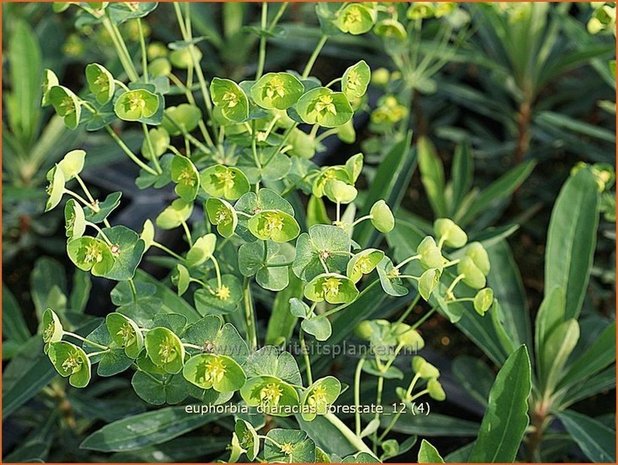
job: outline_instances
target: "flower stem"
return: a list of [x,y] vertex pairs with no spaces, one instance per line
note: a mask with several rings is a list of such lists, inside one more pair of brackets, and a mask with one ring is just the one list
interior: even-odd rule
[[129,148],[120,138],[113,130],[109,125],[105,126],[107,131],[114,140],[125,153],[133,161],[141,168],[150,174],[156,176],[160,174],[152,168],[140,160]]
[[301,348],[305,362],[305,366],[307,375],[307,379],[308,385],[313,384],[313,380],[311,366],[310,359],[305,340],[304,333],[302,327],[299,332],[299,339]]
[[247,341],[251,351],[255,351],[257,348],[257,334],[253,302],[251,294],[250,283],[250,279],[245,278],[243,285],[243,297],[244,303],[247,334]]
[[266,50],[266,31],[268,11],[268,3],[262,3],[261,22],[261,32],[259,45],[258,60],[258,64],[255,78],[256,82],[262,75],[264,70]]
[[85,343],[94,347],[99,348],[103,350],[107,350],[110,348],[94,342],[77,334],[70,332],[66,332],[65,330],[64,335],[73,337],[84,342]]
[[361,433],[361,426],[360,403],[360,384],[362,369],[366,359],[364,355],[357,364],[355,372],[354,381],[354,394],[355,416],[355,432],[358,437]]
[[318,56],[325,44],[328,39],[327,35],[323,34],[320,39],[308,61],[306,65],[302,74],[302,78],[305,79],[308,77],[313,67]]

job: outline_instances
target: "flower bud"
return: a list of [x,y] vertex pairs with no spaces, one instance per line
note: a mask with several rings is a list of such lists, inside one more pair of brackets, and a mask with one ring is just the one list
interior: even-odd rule
[[364,320],[357,325],[355,329],[355,334],[361,339],[365,340],[369,340],[373,333],[373,329],[370,321]]
[[395,335],[398,343],[403,345],[404,347],[409,348],[415,350],[419,350],[423,348],[425,344],[423,339],[419,333],[408,325],[404,323],[398,323],[393,329]]
[[490,263],[488,255],[485,249],[481,243],[477,242],[473,242],[468,245],[465,250],[465,255],[471,258],[474,263],[479,270],[486,276],[487,276],[490,270]]
[[445,392],[442,387],[439,381],[435,378],[429,380],[427,384],[427,388],[429,396],[434,400],[441,401],[445,400],[446,396]]
[[492,305],[494,300],[494,296],[492,288],[486,288],[479,291],[474,298],[474,308],[477,313],[482,316],[489,310]]
[[447,218],[439,218],[434,223],[434,231],[438,239],[443,241],[447,246],[457,248],[463,247],[466,243],[468,238],[465,232],[451,220]]
[[420,260],[421,264],[428,268],[441,268],[444,263],[444,259],[439,248],[437,246],[434,239],[429,235],[422,240],[417,249],[417,254],[421,256]]
[[464,275],[463,282],[473,289],[482,289],[486,284],[486,280],[485,276],[482,272],[476,265],[470,257],[464,255],[458,264],[458,273]]
[[372,207],[370,211],[371,221],[375,228],[379,231],[383,233],[387,233],[391,231],[394,227],[395,221],[394,217],[389,207],[384,200],[378,200]]
[[440,376],[440,373],[437,367],[426,361],[423,357],[419,356],[415,356],[412,360],[412,368],[414,372],[418,374],[421,378],[426,379],[436,378]]
[[390,73],[388,69],[382,67],[373,71],[371,78],[372,85],[385,86],[389,81],[390,77]]

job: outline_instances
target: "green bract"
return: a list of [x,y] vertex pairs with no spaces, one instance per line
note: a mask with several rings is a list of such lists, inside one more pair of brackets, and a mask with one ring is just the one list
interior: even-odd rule
[[249,104],[247,96],[239,85],[228,79],[214,78],[211,83],[210,90],[214,104],[219,108],[224,117],[235,122],[244,122],[249,116]]
[[296,106],[298,113],[305,123],[312,124],[319,124],[320,126],[333,128],[344,124],[350,120],[353,115],[353,111],[345,95],[341,92],[335,92],[330,89],[323,87],[319,87],[309,91],[301,96]]
[[315,225],[310,227],[308,233],[302,233],[298,238],[296,244],[296,256],[292,267],[295,274],[300,278],[308,281],[325,272],[324,264],[330,272],[345,273],[351,245],[351,240],[348,234],[342,229],[336,226],[328,225]]
[[145,341],[145,345],[148,356],[155,365],[161,367],[165,372],[173,374],[178,373],[183,369],[185,353],[184,347],[176,334],[168,328],[160,327],[149,330],[146,334]]
[[315,302],[325,301],[332,304],[336,304],[349,303],[355,300],[359,293],[352,280],[342,275],[334,273],[324,273],[313,278],[306,286],[304,292],[305,297]]
[[385,256],[379,263],[376,268],[378,273],[381,285],[384,291],[388,294],[394,296],[403,296],[408,294],[408,289],[401,284],[401,278],[399,278],[400,273],[398,268],[395,267],[390,259]]
[[371,79],[371,71],[367,63],[363,59],[361,61],[346,69],[343,75],[342,82],[342,91],[349,100],[357,99],[365,95],[369,83]]
[[70,90],[62,86],[53,86],[48,93],[48,100],[53,106],[57,114],[62,117],[65,125],[70,129],[75,129],[79,125],[81,113],[81,105],[77,96]]
[[414,356],[412,360],[412,368],[414,372],[418,374],[421,378],[426,379],[436,378],[440,376],[440,372],[435,366],[428,362],[421,356]]
[[419,333],[408,325],[404,323],[399,323],[393,326],[393,332],[397,338],[397,342],[410,349],[417,351],[421,350],[424,347],[425,343],[423,339]]
[[297,391],[289,384],[276,377],[270,376],[258,376],[248,380],[240,390],[240,394],[247,405],[255,407],[260,406],[264,413],[276,416],[289,416],[294,413],[292,407],[299,405],[299,397]]
[[220,165],[214,165],[201,172],[200,176],[202,189],[208,194],[214,197],[221,197],[230,200],[235,200],[239,198],[244,194],[250,190],[250,185],[244,173],[237,168]]
[[225,314],[236,310],[238,303],[242,300],[243,296],[242,286],[236,276],[227,274],[222,276],[220,285],[217,279],[212,279],[206,282],[207,287],[196,291],[194,296],[196,307],[203,310],[202,315],[207,311],[212,314]]
[[278,291],[287,287],[289,283],[289,277],[288,266],[294,258],[294,248],[288,244],[280,244],[269,241],[256,241],[243,244],[238,251],[238,266],[240,271],[243,276],[248,277],[255,276],[257,283],[264,288],[269,290]]
[[49,308],[44,311],[41,320],[42,322],[42,334],[43,340],[46,345],[52,343],[61,341],[64,333],[62,325],[58,317],[54,311]]
[[172,276],[172,281],[176,286],[178,295],[181,296],[188,290],[190,283],[190,274],[187,268],[181,264],[177,264],[175,272]]
[[374,28],[374,33],[387,39],[390,39],[398,41],[405,41],[407,37],[406,31],[404,27],[401,23],[396,20],[392,19],[387,19],[379,21]]
[[323,415],[327,413],[329,406],[333,404],[338,397],[341,391],[341,384],[338,379],[328,376],[314,382],[304,393],[301,400],[301,416],[306,421],[312,421],[318,415]]
[[244,450],[249,460],[255,460],[260,448],[260,440],[254,427],[248,422],[239,418],[235,424],[235,428],[234,430],[239,444]]
[[419,292],[423,298],[428,301],[434,291],[438,286],[440,282],[441,273],[439,269],[427,269],[421,276],[419,280],[418,285]]
[[223,199],[209,198],[206,203],[206,210],[208,218],[211,223],[212,224],[217,226],[217,231],[224,237],[229,237],[233,235],[236,229],[238,222],[238,217],[235,208]]
[[49,99],[50,98],[49,94],[51,89],[52,88],[59,85],[59,81],[57,76],[53,71],[49,69],[45,69],[43,78],[42,89],[42,97],[41,106],[47,106],[51,103]]
[[346,273],[349,278],[356,284],[363,276],[372,272],[383,258],[384,256],[384,252],[376,249],[366,249],[353,256],[352,258],[348,263]]
[[[164,127],[154,128],[149,130],[149,136],[150,144],[146,138],[142,144],[141,151],[143,156],[148,159],[158,158],[166,152],[170,144],[170,135]],[[150,149],[152,144],[152,150]]]
[[281,243],[290,241],[297,237],[300,232],[300,227],[294,218],[290,214],[275,210],[266,210],[258,213],[251,218],[248,222],[249,229],[253,235],[262,240],[271,240],[275,242]]
[[489,258],[487,252],[480,242],[472,242],[466,247],[465,251],[465,255],[471,258],[473,262],[480,271],[486,276],[487,276],[490,270],[490,263]]
[[157,226],[163,229],[173,229],[179,226],[189,218],[193,209],[193,203],[188,203],[181,199],[177,199],[157,216],[156,221]]
[[297,78],[288,73],[268,73],[261,77],[251,88],[251,96],[257,105],[267,109],[272,109],[285,110],[295,104],[304,92],[304,86]]
[[222,355],[202,354],[191,357],[186,363],[183,369],[183,376],[190,382],[203,389],[208,389],[212,388],[218,392],[224,393],[237,391],[245,384],[246,378],[244,371],[232,358]]
[[68,342],[61,341],[55,342],[49,344],[48,355],[51,362],[58,373],[63,377],[68,377],[71,385],[77,388],[82,388],[87,386],[91,377],[91,366],[90,361],[84,350]]
[[395,224],[395,220],[393,215],[389,207],[384,200],[378,200],[372,207],[370,211],[371,221],[375,228],[379,231],[383,233],[388,233],[393,229]]
[[137,89],[124,92],[115,100],[114,107],[114,111],[119,118],[126,121],[143,121],[155,115],[158,111],[160,102],[157,95],[145,89]]
[[324,194],[333,202],[343,204],[348,204],[355,200],[358,193],[355,187],[336,179],[327,180],[324,185]]
[[170,135],[174,136],[184,134],[193,131],[198,125],[202,118],[201,110],[197,106],[185,103],[179,105],[166,108],[164,112],[163,127]]
[[129,318],[119,313],[115,312],[107,315],[105,320],[106,326],[112,341],[119,347],[124,349],[125,354],[132,359],[136,359],[144,346],[144,338],[139,328],[135,322]]
[[109,102],[113,97],[115,89],[115,83],[114,78],[106,68],[98,64],[94,63],[86,66],[86,77],[89,89],[94,95],[98,103],[103,104]]
[[65,182],[70,180],[77,176],[83,170],[86,154],[86,152],[82,150],[74,150],[69,152],[68,152],[58,164],[58,168],[62,171],[64,176]]
[[86,271],[90,271],[95,276],[105,276],[111,270],[114,265],[114,257],[112,254],[111,248],[105,241],[92,237],[82,237],[68,241],[67,252],[72,262],[80,269]]
[[75,239],[83,236],[86,228],[86,222],[83,209],[74,199],[70,199],[66,202],[64,211],[65,215],[65,226],[66,236],[70,239]]
[[191,248],[187,253],[186,258],[186,264],[190,267],[197,267],[201,265],[211,258],[214,252],[216,244],[216,236],[213,234],[206,234],[196,240]]
[[363,34],[371,30],[375,22],[376,16],[375,10],[371,6],[358,3],[352,3],[344,7],[339,14],[336,21],[337,26],[342,32],[346,32],[355,35]]
[[271,429],[266,437],[272,440],[264,440],[264,456],[266,461],[271,462],[294,463],[302,463],[315,462],[316,458],[316,447],[314,442],[307,435],[304,431],[288,429]]
[[430,379],[427,383],[427,391],[431,398],[438,401],[442,401],[446,399],[446,395],[440,383],[437,379]]
[[171,175],[172,179],[176,184],[175,191],[184,201],[189,202],[193,201],[196,197],[200,186],[200,176],[194,164],[188,158],[181,156],[174,156],[171,166]]
[[46,203],[45,211],[53,210],[60,202],[64,193],[65,181],[64,175],[61,169],[57,165],[48,172],[46,177],[49,183],[46,190],[49,197]]

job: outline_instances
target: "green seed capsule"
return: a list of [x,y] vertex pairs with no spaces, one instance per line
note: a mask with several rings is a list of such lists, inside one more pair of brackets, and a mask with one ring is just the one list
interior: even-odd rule
[[458,273],[464,275],[463,282],[469,286],[474,289],[482,289],[486,284],[486,280],[485,276],[481,270],[479,269],[471,258],[467,256],[463,256],[458,264]]
[[467,235],[462,229],[451,220],[447,218],[436,219],[434,223],[434,231],[438,239],[443,241],[447,246],[457,248],[463,247],[467,241]]
[[437,367],[426,361],[423,357],[419,356],[414,356],[412,362],[412,367],[414,372],[418,374],[421,378],[426,379],[436,378],[440,376],[440,373]]
[[465,255],[471,258],[474,263],[485,276],[487,276],[490,270],[490,263],[488,255],[485,249],[481,243],[477,242],[473,242],[468,245],[465,250]]
[[446,399],[446,394],[438,380],[434,378],[429,380],[427,384],[427,389],[430,397],[435,400],[442,401]]

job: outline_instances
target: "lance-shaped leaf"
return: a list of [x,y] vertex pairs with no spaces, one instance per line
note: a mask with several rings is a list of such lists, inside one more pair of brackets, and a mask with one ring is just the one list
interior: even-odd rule
[[115,83],[114,78],[110,72],[104,67],[96,63],[93,63],[86,66],[86,77],[89,89],[94,95],[98,103],[103,104],[109,102],[113,97],[115,89]]
[[176,334],[169,329],[162,327],[157,327],[148,331],[145,338],[145,345],[148,356],[154,364],[162,368],[165,372],[173,374],[179,373],[183,369],[185,352],[184,347]]
[[224,200],[215,198],[211,198],[206,201],[206,210],[210,223],[217,226],[217,231],[224,237],[229,237],[233,235],[238,224],[238,217],[236,211],[233,206]]
[[250,190],[250,185],[248,180],[244,173],[237,168],[220,165],[214,165],[201,172],[200,177],[202,189],[211,196],[220,198],[224,198],[228,200],[235,200],[239,198]]
[[59,342],[54,342],[49,345],[48,354],[50,360],[57,372],[63,377],[68,377],[71,385],[77,388],[82,388],[87,386],[91,377],[91,366],[90,361],[84,350],[68,342],[61,341]]
[[126,355],[133,359],[137,358],[144,345],[144,340],[143,335],[136,323],[129,318],[117,312],[113,312],[106,316],[106,325],[112,341],[119,347],[124,349]]
[[330,89],[323,87],[318,87],[302,95],[296,106],[297,112],[305,123],[310,124],[319,124],[320,126],[334,128],[342,125],[348,122],[353,116],[353,110],[345,95],[341,92],[334,92]]
[[342,275],[334,273],[324,273],[313,278],[306,286],[304,292],[305,297],[315,302],[320,302],[325,301],[332,304],[336,304],[349,303],[356,299],[359,293],[352,280]]
[[251,88],[251,96],[256,104],[266,109],[270,109],[285,110],[296,103],[304,91],[304,86],[296,77],[288,73],[267,73],[258,80]]
[[210,87],[210,91],[214,104],[220,109],[222,114],[228,119],[235,122],[244,122],[249,116],[249,104],[247,96],[239,85],[228,79],[213,78]]
[[246,376],[242,368],[231,358],[223,355],[205,354],[200,354],[192,357],[187,361],[183,369],[183,376],[191,383],[203,389],[209,389],[213,388],[218,392],[224,393],[237,391],[243,386],[246,380]]

